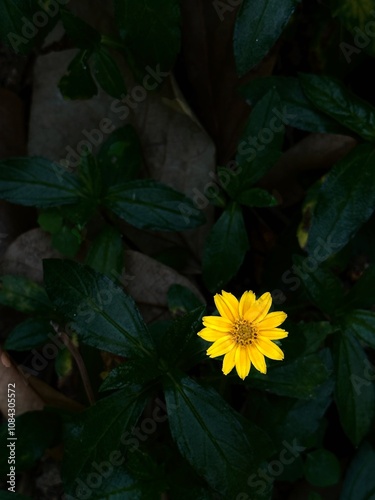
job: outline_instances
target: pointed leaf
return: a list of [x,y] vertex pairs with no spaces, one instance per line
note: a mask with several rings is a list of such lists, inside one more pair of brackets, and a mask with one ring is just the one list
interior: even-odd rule
[[55,333],[48,319],[31,318],[19,324],[13,329],[7,338],[4,346],[6,350],[23,351],[27,351],[41,346],[48,342],[49,339],[55,335]]
[[88,62],[89,58],[89,54],[85,51],[80,51],[70,63],[66,72],[59,82],[58,86],[62,95],[66,99],[89,99],[98,94],[98,89],[92,76]]
[[123,98],[127,91],[123,77],[116,62],[105,48],[101,46],[100,50],[96,50],[93,54],[92,59],[94,76],[101,88],[111,96],[117,98]]
[[357,500],[369,500],[375,497],[375,477],[374,473],[375,467],[375,449],[368,443],[364,443],[357,452],[348,469],[341,492],[340,500],[351,500],[354,498]]
[[44,288],[40,285],[27,278],[20,276],[7,275],[0,277],[0,304],[17,310],[24,313],[37,312],[46,313],[52,307]]

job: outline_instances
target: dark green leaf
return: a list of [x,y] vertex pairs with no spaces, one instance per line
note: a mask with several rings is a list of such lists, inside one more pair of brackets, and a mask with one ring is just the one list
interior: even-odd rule
[[374,473],[375,467],[375,451],[369,443],[364,443],[358,451],[350,465],[345,478],[341,493],[340,500],[353,500],[354,497],[357,500],[370,500],[374,498],[375,492],[375,477]]
[[345,315],[342,319],[343,328],[351,333],[357,337],[357,339],[363,341],[371,347],[375,349],[375,312],[364,310],[352,310]]
[[81,185],[81,189],[84,194],[91,202],[93,206],[97,205],[102,193],[102,179],[101,175],[102,173],[96,160],[92,154],[87,154],[81,158],[78,171],[78,177]]
[[[9,453],[1,452],[0,459],[0,477],[5,478],[9,471],[9,465],[15,465],[17,474],[18,473],[31,468],[35,466],[35,462],[41,458],[47,449],[53,445],[57,444],[60,431],[60,420],[58,416],[44,411],[35,411],[25,413],[17,417],[15,424],[17,440],[15,450],[15,464],[8,464],[8,459]],[[10,450],[6,446],[12,442],[7,439],[9,436],[6,423],[0,427],[0,445],[2,450]],[[0,498],[3,498],[1,491]]]
[[88,267],[75,262],[50,259],[44,261],[45,280],[47,291],[51,299],[61,313],[71,320],[70,327],[77,332],[79,340],[99,349],[117,354],[138,358],[150,357],[153,349],[153,342],[132,298],[105,276],[98,273]]
[[82,242],[81,235],[79,231],[75,228],[71,228],[64,225],[59,231],[52,235],[52,243],[54,247],[62,254],[66,256],[71,258],[75,257],[79,249]]
[[365,101],[364,101],[344,87],[341,83],[329,77],[309,74],[301,74],[299,77],[304,91],[307,96],[316,107],[330,116],[366,140],[375,141],[375,108]]
[[235,201],[240,204],[250,207],[271,207],[277,205],[278,203],[274,196],[265,190],[260,188],[252,188],[242,191],[235,197]]
[[[307,248],[310,254],[322,261],[343,248],[358,230],[371,216],[375,208],[375,191],[372,187],[375,183],[375,171],[373,164],[375,157],[375,148],[369,144],[358,145],[345,158],[335,165],[325,178],[318,196],[317,204],[314,210],[308,237]],[[321,249],[324,249],[324,256],[321,256]]]
[[320,385],[328,380],[332,371],[330,365],[327,351],[322,351],[318,354],[312,354],[298,358],[292,362],[280,365],[274,365],[269,368],[267,372],[267,378],[255,371],[251,372],[247,380],[249,385],[278,395],[303,399],[311,399],[315,397],[316,390]]
[[334,327],[330,322],[326,321],[318,321],[316,322],[310,322],[306,323],[302,322],[297,325],[298,329],[305,338],[306,340],[306,347],[304,351],[305,354],[309,354],[317,351],[320,347],[328,335],[333,333]]
[[375,415],[375,392],[373,383],[365,379],[366,374],[368,370],[366,354],[357,340],[350,332],[344,331],[340,335],[335,348],[335,360],[337,376],[336,379],[335,398],[339,413],[342,426],[344,430],[354,445],[358,445],[370,429]]
[[37,0],[2,0],[0,8],[0,37],[7,45],[11,46],[15,53],[20,54],[27,54],[31,49],[39,44],[56,24],[60,7],[58,2],[41,2]]
[[162,374],[149,363],[141,364],[128,359],[125,363],[116,367],[109,373],[100,387],[100,392],[122,389],[123,388],[130,383],[144,384],[160,376]]
[[66,72],[59,82],[58,86],[62,95],[66,99],[70,99],[74,100],[79,99],[89,99],[98,94],[98,89],[92,76],[88,62],[89,58],[89,53],[85,50],[79,52],[70,63]]
[[101,46],[100,50],[96,50],[93,54],[92,58],[93,68],[93,73],[97,82],[103,90],[111,96],[117,98],[123,98],[127,91],[125,84],[124,79],[116,62],[105,48]]
[[332,314],[336,313],[343,299],[344,293],[341,282],[325,265],[319,265],[319,261],[310,257],[304,257],[296,255],[293,258],[294,263],[293,270],[301,279],[303,285],[311,301],[315,303],[322,311]]
[[165,385],[166,400],[172,437],[176,442],[181,454],[185,457],[198,474],[203,477],[212,488],[218,491],[227,498],[234,498],[242,491],[250,490],[246,483],[250,473],[264,457],[264,439],[261,429],[252,428],[252,442],[248,441],[248,435],[239,416],[214,390],[202,387],[188,377],[174,378],[170,375]]
[[129,52],[132,65],[144,72],[147,66],[157,71],[161,67],[163,79],[168,75],[164,72],[170,70],[180,49],[180,9],[178,0],[166,0],[161,3],[157,0],[145,0],[141,2],[135,2],[131,0],[114,0],[115,16],[119,26],[121,35]]
[[79,194],[78,183],[74,176],[66,171],[61,165],[45,159],[37,157],[31,157],[27,158],[13,158],[0,161],[0,198],[20,205],[43,207],[49,207],[79,202]]
[[249,248],[249,243],[241,209],[236,203],[231,203],[227,207],[213,227],[207,239],[203,257],[203,275],[205,283],[211,292],[217,291],[229,281],[238,271],[244,259],[246,253]]
[[24,313],[37,312],[46,313],[51,308],[51,304],[43,287],[27,278],[20,276],[15,276],[8,275],[0,277],[0,304],[17,310]]
[[[145,405],[147,395],[141,386],[130,385],[120,391],[99,401],[93,406],[74,418],[67,424],[63,468],[63,475],[66,492],[81,498],[79,493],[82,489],[82,481],[85,485],[89,473],[97,472],[101,464],[106,472],[102,475],[104,483],[111,484],[111,475],[108,471],[109,467],[113,473],[121,476],[121,470],[119,466],[125,462],[125,458],[121,450],[123,444],[127,444],[128,429],[137,422]],[[131,480],[127,486],[130,488]],[[81,445],[87,443],[86,447]],[[128,440],[131,445],[131,439]]]
[[91,245],[86,258],[86,264],[93,268],[95,270],[110,277],[114,281],[120,279],[123,268],[124,254],[124,250],[121,233],[115,229],[109,226],[104,228],[94,240]]
[[73,42],[76,46],[82,49],[93,49],[100,44],[101,35],[97,30],[93,28],[88,24],[80,18],[76,16],[69,11],[64,9],[65,10],[61,10],[61,18],[66,32],[68,36]]
[[226,187],[229,194],[234,197],[246,190],[264,176],[267,172],[276,162],[280,155],[283,142],[285,128],[284,123],[280,123],[281,109],[279,96],[274,90],[270,90],[256,105],[253,109],[237,148],[236,162],[238,167],[230,182]]
[[371,265],[368,269],[365,270],[363,274],[360,278],[350,290],[345,299],[345,306],[351,309],[356,307],[363,308],[372,307],[375,303],[375,289],[374,285],[375,281],[375,265]]
[[323,449],[319,449],[307,454],[305,465],[305,477],[312,485],[323,488],[337,484],[340,479],[341,472],[340,468],[340,464],[336,456],[328,450]]
[[104,204],[117,215],[132,225],[141,229],[147,229],[165,231],[181,231],[197,227],[204,223],[204,217],[201,211],[195,208],[191,200],[182,194],[167,186],[156,182],[152,180],[138,180],[113,187],[109,190]]
[[11,332],[6,340],[4,347],[8,350],[21,351],[27,351],[44,345],[50,337],[54,335],[54,331],[48,319],[29,318],[31,319],[26,320],[15,327]]
[[103,144],[98,154],[97,159],[102,175],[102,181],[106,187],[114,186],[134,179],[140,171],[142,159],[142,152],[138,136],[134,128],[129,124],[114,131]]
[[237,16],[234,32],[234,49],[237,71],[241,77],[244,75],[262,60],[267,54],[278,39],[286,26],[298,2],[297,0],[263,0],[259,1],[249,0],[244,0]]
[[317,110],[304,93],[298,79],[290,77],[271,76],[271,77],[258,78],[242,87],[241,92],[250,102],[253,105],[259,101],[265,94],[271,90],[276,91],[280,97],[282,106],[281,120],[285,125],[289,125],[299,129],[314,132],[321,132],[344,133],[348,134],[349,131],[335,120]]
[[61,229],[63,222],[63,218],[61,212],[57,209],[48,209],[48,210],[41,212],[38,217],[38,223],[43,230],[53,234],[57,232]]
[[181,315],[185,314],[202,305],[201,300],[189,289],[181,285],[176,284],[171,286],[168,290],[168,305],[169,309],[173,315]]

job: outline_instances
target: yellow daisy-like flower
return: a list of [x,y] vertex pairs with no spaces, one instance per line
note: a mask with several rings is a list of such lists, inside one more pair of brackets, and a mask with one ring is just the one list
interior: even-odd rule
[[233,294],[223,291],[222,294],[215,294],[214,301],[220,316],[203,316],[203,323],[205,327],[197,334],[204,339],[213,343],[206,352],[212,358],[224,355],[222,370],[226,376],[235,366],[239,377],[243,380],[249,373],[252,363],[258,371],[265,374],[267,370],[265,356],[271,359],[278,360],[284,359],[284,355],[281,349],[272,341],[288,337],[288,332],[278,327],[284,322],[287,316],[284,312],[269,312],[272,301],[271,293],[264,293],[258,300],[252,291],[245,291],[239,302]]

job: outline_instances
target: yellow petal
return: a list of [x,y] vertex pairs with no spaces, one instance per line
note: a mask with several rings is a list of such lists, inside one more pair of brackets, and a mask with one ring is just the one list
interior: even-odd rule
[[287,317],[287,314],[283,312],[279,311],[268,314],[262,321],[261,320],[257,326],[259,330],[260,331],[264,329],[264,330],[268,330],[278,326],[282,323],[284,322]]
[[238,374],[241,379],[245,379],[245,378],[249,373],[251,365],[248,348],[245,346],[238,346],[236,352],[235,359],[236,369]]
[[227,304],[230,308],[234,317],[234,320],[237,320],[239,315],[238,308],[239,310],[239,303],[236,297],[232,294],[223,290],[222,291],[221,293],[223,298]]
[[235,365],[235,359],[237,347],[235,345],[224,357],[222,366],[222,370],[225,375],[229,374]]
[[249,348],[250,357],[251,361],[255,367],[258,371],[265,374],[267,371],[267,369],[264,356],[263,355],[256,347],[257,346],[253,345]]
[[223,298],[220,294],[216,294],[214,297],[215,304],[221,316],[233,322],[238,318],[238,304],[237,299],[235,299],[237,303],[237,307],[233,307],[233,305],[230,301]]
[[274,343],[270,340],[266,339],[258,339],[256,343],[256,347],[258,348],[260,352],[269,358],[275,360],[280,360],[284,359],[284,354],[282,350]]
[[257,323],[263,319],[267,314],[271,306],[272,302],[272,297],[270,293],[266,292],[257,300],[250,310],[245,313],[245,319],[253,323]]
[[230,334],[229,336],[225,336],[214,342],[211,346],[207,351],[207,355],[211,357],[217,357],[227,353],[228,352],[235,346],[235,343],[232,336]]
[[197,335],[207,341],[213,342],[217,340],[225,335],[223,332],[221,332],[207,328],[205,328],[200,331]]
[[255,303],[256,298],[254,293],[251,291],[246,291],[242,296],[239,303],[239,313],[242,319],[244,317],[245,313],[253,308]]
[[231,331],[233,327],[233,323],[227,319],[219,316],[206,316],[202,318],[202,319],[204,326],[205,326],[211,329],[216,330],[223,332],[229,333],[229,331]]
[[272,328],[274,329],[264,330],[260,330],[259,328],[258,338],[266,338],[272,340],[277,340],[285,338],[288,336],[288,332],[282,329],[278,328]]

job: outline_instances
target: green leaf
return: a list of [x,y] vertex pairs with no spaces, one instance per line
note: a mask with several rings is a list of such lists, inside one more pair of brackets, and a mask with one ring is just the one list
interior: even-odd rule
[[4,345],[5,349],[16,351],[27,351],[42,346],[54,335],[54,331],[48,319],[30,318],[19,324],[11,331]]
[[81,50],[74,58],[69,65],[66,72],[59,82],[58,86],[62,95],[66,99],[76,100],[79,99],[89,99],[98,94],[98,89],[92,76],[88,62],[90,55],[86,50]]
[[97,157],[98,164],[102,174],[102,181],[106,187],[114,186],[134,179],[140,171],[142,160],[142,152],[138,136],[134,128],[130,125],[119,128],[112,133],[102,146]]
[[27,278],[20,276],[5,275],[0,277],[0,304],[17,310],[24,313],[37,312],[45,313],[49,311],[51,307],[51,304],[43,287]]
[[375,56],[375,46],[373,29],[374,13],[374,5],[372,1],[367,1],[353,2],[349,0],[330,0],[329,4],[332,10],[332,15],[339,18],[341,22],[353,35],[353,39],[350,44],[340,43],[340,48],[348,64],[352,61],[351,56],[353,53],[358,54],[363,50],[371,55]]
[[373,384],[365,379],[368,367],[366,364],[367,360],[366,354],[361,346],[354,336],[349,332],[343,331],[336,344],[334,354],[337,374],[336,379],[335,398],[343,429],[354,445],[358,445],[366,435],[370,429],[375,416],[375,392]]
[[[60,420],[58,416],[52,413],[45,411],[28,412],[16,417],[15,427],[17,435],[15,461],[16,473],[32,468],[39,459],[42,458],[47,448],[57,444],[60,431]],[[3,450],[10,450],[7,447],[10,443],[7,425],[5,422],[0,429],[0,445]],[[9,472],[8,455],[10,454],[5,452],[0,455],[0,477],[6,478],[6,476]],[[3,498],[1,491],[0,498]]]
[[162,374],[152,364],[148,363],[141,364],[132,360],[126,360],[126,362],[116,367],[109,373],[100,387],[100,392],[116,390],[124,388],[130,383],[144,384],[153,380]]
[[52,241],[53,247],[57,249],[60,253],[66,256],[71,258],[75,257],[81,245],[82,241],[81,235],[79,231],[75,228],[71,228],[64,225],[60,230],[52,235]]
[[274,90],[270,90],[256,105],[251,113],[243,134],[239,142],[237,149],[236,162],[239,166],[226,189],[230,195],[234,197],[246,190],[264,176],[268,171],[276,162],[280,155],[283,143],[285,127],[283,123],[280,124],[281,109],[279,96]]
[[204,223],[204,217],[201,211],[195,208],[191,200],[184,195],[165,185],[156,182],[152,180],[138,180],[115,186],[109,189],[105,202],[105,206],[114,212],[118,216],[137,228],[164,231],[181,231],[197,227]]
[[[126,431],[137,422],[145,405],[148,393],[138,385],[130,385],[120,391],[97,402],[96,404],[75,417],[67,424],[66,431],[63,470],[63,476],[66,493],[81,497],[79,493],[82,489],[82,481],[85,485],[89,473],[97,472],[101,465],[106,472],[102,474],[103,483],[111,484],[111,475],[117,470],[116,477],[119,473],[118,466],[126,461],[121,450],[121,444],[126,444],[127,436],[132,434]],[[83,447],[82,443],[87,443]]]
[[57,233],[61,229],[63,222],[63,218],[59,209],[49,209],[40,213],[38,217],[38,223],[43,230],[48,232],[51,234]]
[[249,436],[243,425],[242,419],[215,391],[209,388],[203,388],[187,376],[182,376],[177,379],[170,375],[165,382],[165,393],[171,433],[182,455],[191,465],[199,475],[203,477],[212,488],[218,491],[227,498],[233,498],[245,488],[246,493],[249,488],[246,483],[250,473],[264,457],[265,448],[261,441],[266,439],[261,430],[252,427],[252,441],[249,441]]
[[375,349],[375,312],[364,310],[352,310],[346,314],[342,319],[343,328],[351,333],[356,336],[358,340],[363,341],[371,347]]
[[375,497],[375,477],[374,473],[375,467],[375,450],[367,443],[363,443],[359,450],[357,452],[348,469],[341,491],[340,500],[351,500],[354,498],[357,500],[369,500]]
[[75,262],[51,259],[44,261],[44,268],[46,288],[51,299],[59,311],[71,320],[70,327],[77,332],[79,340],[87,344],[102,350],[125,356],[131,356],[135,358],[149,358],[154,347],[152,339],[146,327],[132,298],[105,276],[98,273],[92,269]]
[[180,49],[180,40],[181,36],[180,29],[180,9],[178,0],[166,0],[161,3],[157,0],[145,0],[141,2],[135,2],[131,0],[114,0],[115,16],[118,23],[121,35],[130,54],[131,64],[137,69],[144,71],[147,65],[154,70],[170,71]]
[[247,84],[241,88],[241,92],[252,105],[256,104],[265,94],[272,90],[276,91],[280,97],[282,106],[282,121],[285,125],[289,125],[302,130],[313,132],[320,132],[343,133],[349,131],[332,118],[317,110],[303,92],[300,82],[297,78],[276,76],[269,76],[271,77],[258,78]]
[[127,91],[123,77],[116,62],[105,48],[101,46],[100,50],[96,50],[92,55],[93,73],[97,82],[104,91],[114,98],[123,98]]
[[253,387],[282,396],[304,399],[314,399],[317,388],[329,379],[331,372],[329,360],[327,357],[328,351],[326,350],[316,354],[312,354],[305,356],[301,356],[292,362],[279,365],[270,366],[267,372],[267,378],[255,371],[251,371],[246,383]]
[[246,253],[249,248],[249,243],[241,209],[236,203],[229,204],[211,230],[206,242],[203,257],[203,278],[208,288],[212,293],[218,290],[226,284],[238,271],[244,259]]
[[201,306],[202,304],[201,300],[189,289],[187,287],[180,285],[176,284],[169,287],[168,292],[168,306],[171,313],[176,316],[180,316],[189,312]]
[[235,201],[240,204],[250,207],[269,207],[276,206],[278,203],[274,196],[273,196],[267,191],[263,189],[259,188],[251,188],[240,192],[236,197],[235,195]]
[[49,207],[78,202],[80,194],[77,181],[74,176],[66,171],[61,165],[45,159],[37,157],[29,157],[27,158],[13,158],[0,161],[0,198],[19,205],[43,207]]
[[27,54],[31,49],[39,44],[56,24],[60,7],[57,2],[42,2],[35,0],[2,0],[0,8],[0,37],[7,45],[11,46],[15,53],[20,54]]
[[84,21],[70,12],[64,8],[61,12],[61,18],[66,32],[68,36],[73,42],[76,46],[82,49],[94,49],[100,45],[101,36],[99,32]]
[[340,306],[344,296],[344,291],[340,279],[333,274],[325,265],[319,265],[319,261],[297,255],[293,256],[294,265],[293,270],[300,278],[308,296],[313,303],[323,311],[332,314],[336,313]]
[[375,290],[374,286],[375,280],[375,265],[371,265],[365,270],[363,274],[360,278],[350,290],[345,299],[345,307],[350,309],[358,307],[363,308],[372,307],[375,302]]
[[106,275],[113,280],[119,280],[123,268],[124,254],[124,250],[121,233],[115,229],[107,225],[96,237],[92,243],[86,257],[86,264],[88,265],[98,272]]
[[259,1],[249,0],[244,0],[238,13],[235,25],[234,34],[234,51],[237,71],[240,76],[244,75],[256,65],[261,62],[276,42],[290,19],[298,2],[297,0],[263,0]]
[[305,465],[305,477],[309,483],[315,486],[323,488],[337,484],[339,482],[341,473],[340,464],[336,456],[328,450],[323,449],[319,449],[307,454]]
[[[337,163],[327,175],[320,190],[316,206],[314,210],[308,237],[307,248],[310,254],[322,261],[343,248],[364,223],[369,219],[375,208],[375,191],[373,187],[375,180],[375,171],[373,164],[375,157],[375,148],[369,144],[362,144],[353,149],[346,157]],[[321,250],[328,246],[331,251],[324,251],[324,256],[321,256]]]
[[375,142],[375,109],[374,107],[351,92],[338,81],[329,77],[310,74],[300,74],[299,78],[304,92],[311,101],[316,107],[330,116],[346,127],[353,131],[365,140]]

